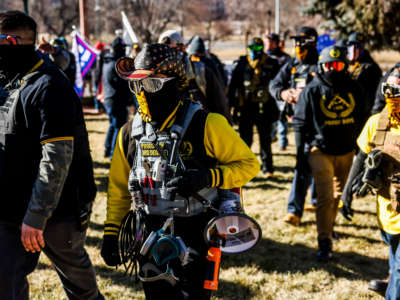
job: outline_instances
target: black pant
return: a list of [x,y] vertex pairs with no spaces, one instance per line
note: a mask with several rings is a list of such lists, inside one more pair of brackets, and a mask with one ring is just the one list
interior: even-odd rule
[[[89,257],[84,248],[86,233],[78,231],[75,221],[54,221],[50,220],[47,224],[44,234],[44,238],[46,245],[43,251],[52,263],[62,283],[68,299],[81,300],[92,299],[104,299],[97,287],[95,272]],[[25,251],[21,241],[21,232],[17,224],[0,223],[0,299],[15,300],[25,300],[29,299],[29,286],[26,276],[33,272],[38,262],[40,253],[33,253]]]
[[240,136],[250,148],[253,141],[253,128],[255,124],[259,135],[260,150],[260,154],[262,162],[262,170],[265,172],[274,172],[273,164],[271,146],[271,135],[270,135],[272,124],[267,115],[259,112],[257,106],[257,109],[253,109],[247,108],[241,109],[240,113],[239,124],[239,130]]
[[[211,292],[203,288],[206,271],[206,258],[208,247],[204,241],[203,232],[210,219],[216,214],[210,212],[187,218],[174,217],[175,236],[181,237],[186,246],[196,250],[200,255],[186,266],[182,267],[178,258],[172,264],[172,268],[174,273],[179,279],[178,283],[174,286],[164,280],[149,282],[142,282],[144,291],[147,300],[157,300],[161,299],[176,300],[209,300],[211,296]],[[157,216],[149,216],[148,223],[151,231],[158,231],[162,226],[167,218]],[[141,265],[149,261],[154,264],[154,260],[150,260],[146,257],[141,263]],[[159,267],[164,271],[163,267]]]

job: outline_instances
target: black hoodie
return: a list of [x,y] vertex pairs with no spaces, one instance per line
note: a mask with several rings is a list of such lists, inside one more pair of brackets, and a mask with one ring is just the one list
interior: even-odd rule
[[332,83],[328,81],[319,73],[304,89],[300,95],[299,100],[295,108],[295,112],[293,120],[293,127],[296,134],[300,134],[303,142],[309,143],[313,146],[317,146],[323,153],[333,155],[343,155],[350,152],[356,148],[356,139],[361,129],[361,123],[364,118],[365,112],[363,102],[362,92],[358,84],[345,73],[340,82]]

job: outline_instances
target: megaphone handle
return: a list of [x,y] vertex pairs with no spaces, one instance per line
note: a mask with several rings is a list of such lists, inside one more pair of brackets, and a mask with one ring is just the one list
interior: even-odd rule
[[206,207],[216,211],[217,212],[219,212],[219,210],[211,206],[211,202],[206,199],[198,193],[196,192],[194,193],[191,194],[191,195],[193,198],[201,203]]

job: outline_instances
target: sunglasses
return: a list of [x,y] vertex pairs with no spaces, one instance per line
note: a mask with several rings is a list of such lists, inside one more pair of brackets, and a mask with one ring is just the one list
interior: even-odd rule
[[391,98],[393,98],[400,97],[400,85],[389,83],[384,82],[383,84],[382,82],[382,86],[381,88],[382,94]]
[[263,50],[263,46],[261,45],[250,45],[252,46],[248,46],[248,50],[251,51],[261,51]]
[[8,35],[0,34],[0,39],[5,39],[9,44],[13,45],[17,45],[18,43],[18,39],[21,39],[21,37],[14,35]]
[[311,37],[303,36],[295,36],[297,37],[293,37],[293,38],[295,42],[295,46],[304,46],[306,45],[315,43],[315,38]]
[[149,93],[154,93],[160,91],[166,83],[171,81],[175,79],[175,77],[164,78],[160,78],[148,77],[143,79],[130,81],[129,84],[130,89],[133,93],[138,94],[143,90]]

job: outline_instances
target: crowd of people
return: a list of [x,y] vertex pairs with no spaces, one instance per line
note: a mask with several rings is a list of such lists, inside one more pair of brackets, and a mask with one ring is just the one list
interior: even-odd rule
[[[203,237],[203,230],[214,217],[244,214],[241,204],[241,188],[262,170],[265,181],[275,177],[271,142],[278,140],[280,152],[288,147],[288,129],[291,125],[295,134],[296,162],[284,223],[298,227],[304,210],[315,211],[318,247],[316,258],[318,262],[329,262],[333,256],[334,225],[338,212],[351,221],[353,195],[364,195],[370,190],[377,194],[377,217],[383,240],[389,247],[389,275],[387,280],[372,280],[369,288],[391,299],[400,299],[400,137],[400,64],[396,65],[384,75],[366,48],[365,36],[356,31],[336,44],[317,51],[318,34],[315,28],[304,26],[294,35],[295,57],[285,53],[279,34],[273,33],[250,39],[246,54],[234,62],[231,77],[226,73],[223,64],[216,55],[207,50],[203,39],[197,35],[185,43],[178,31],[169,30],[160,35],[158,43],[133,46],[129,54],[123,39],[118,35],[108,47],[99,41],[94,47],[100,52],[91,73],[96,108],[108,114],[109,128],[105,139],[104,156],[111,159],[107,198],[107,209],[101,255],[108,266],[118,266],[129,259],[139,266],[138,278],[142,281],[146,299],[210,299],[213,288],[204,284],[211,248]],[[29,299],[28,275],[34,271],[42,250],[53,264],[69,299],[105,299],[97,286],[94,268],[84,246],[92,206],[96,193],[91,156],[81,103],[73,88],[75,77],[75,59],[64,38],[44,40],[36,47],[37,25],[31,17],[19,11],[0,12],[0,184],[6,200],[0,214],[0,299]],[[258,131],[261,163],[251,149],[254,125]],[[218,248],[227,243],[227,235],[220,235],[211,247]],[[128,250],[121,249],[121,236],[132,242]],[[305,205],[306,194],[310,188],[311,204]],[[238,134],[232,127],[238,125]]]

